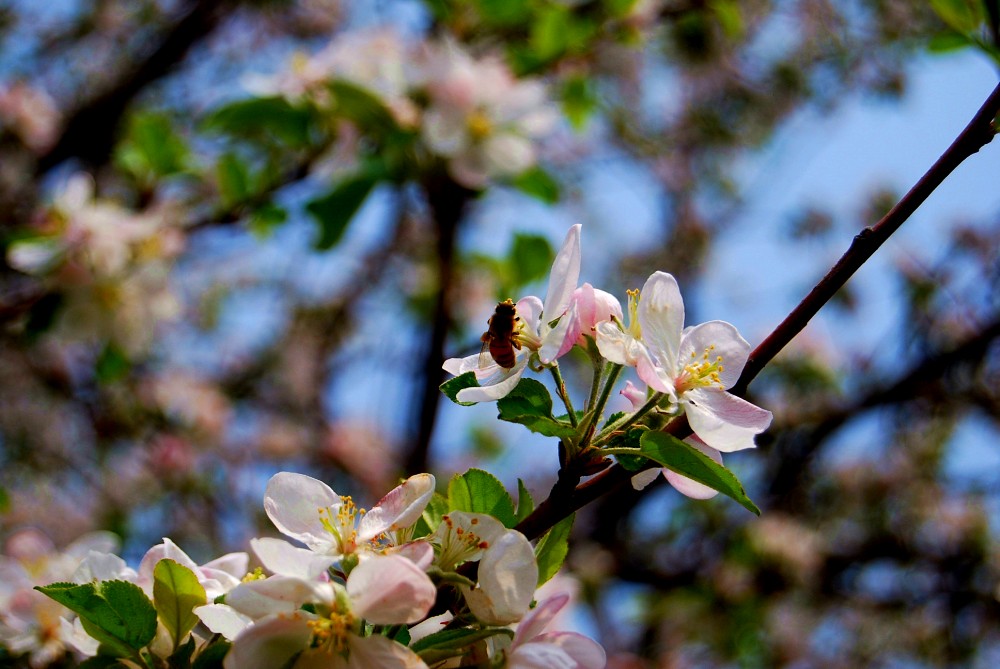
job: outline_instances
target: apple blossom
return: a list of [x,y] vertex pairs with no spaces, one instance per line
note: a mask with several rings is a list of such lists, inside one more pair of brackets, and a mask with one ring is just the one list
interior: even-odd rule
[[[293,667],[390,667],[426,667],[417,655],[404,646],[378,634],[364,636],[364,622],[377,625],[409,624],[423,619],[434,603],[437,591],[428,576],[410,560],[401,556],[377,556],[358,564],[348,577],[344,585],[279,576],[240,584],[227,599],[230,607],[249,621],[233,638],[233,646],[224,663],[227,669],[268,669],[285,664],[296,656]],[[300,608],[310,603],[310,611]]]
[[664,394],[670,402],[684,411],[695,434],[708,446],[719,451],[727,452],[754,447],[754,436],[767,428],[771,421],[771,413],[727,392],[738,379],[749,354],[750,347],[733,325],[723,321],[711,321],[688,328],[684,328],[684,306],[676,280],[671,274],[656,272],[649,277],[640,293],[630,293],[630,323],[624,328],[620,322],[608,321],[597,326],[597,344],[602,355],[613,362],[636,367],[639,377],[654,390]]
[[444,362],[443,369],[456,376],[472,371],[480,384],[476,387],[464,388],[457,393],[457,401],[470,403],[497,400],[509,394],[518,383],[533,356],[542,365],[550,365],[572,347],[572,342],[566,347],[571,325],[576,319],[571,302],[579,278],[581,258],[580,238],[581,224],[574,224],[569,230],[551,268],[545,302],[534,296],[524,297],[516,303],[516,312],[521,321],[516,335],[523,348],[516,353],[516,364],[510,369],[502,368],[491,359],[489,364],[481,366],[479,354],[462,358],[452,358]]
[[[346,555],[357,554],[361,557],[403,543],[408,536],[408,530],[419,518],[434,492],[435,480],[431,474],[419,474],[411,477],[387,494],[370,510],[359,509],[349,496],[340,496],[324,483],[309,476],[281,471],[268,481],[264,501],[265,511],[278,530],[287,536],[302,542],[313,552],[332,557],[330,564]],[[265,546],[265,551],[274,546]]]
[[430,541],[438,548],[436,563],[443,571],[451,571],[464,562],[479,560],[478,582],[474,589],[464,585],[460,587],[471,612],[482,622],[493,625],[502,625],[517,621],[527,612],[538,581],[538,569],[531,544],[521,533],[504,527],[497,519],[485,514],[455,511],[445,515]]
[[508,669],[538,669],[558,667],[562,669],[603,669],[606,664],[606,654],[601,646],[585,636],[572,632],[542,632],[544,628],[569,600],[568,595],[563,594],[551,597],[541,602],[525,616],[518,626],[515,636],[506,654],[505,662],[502,666]]

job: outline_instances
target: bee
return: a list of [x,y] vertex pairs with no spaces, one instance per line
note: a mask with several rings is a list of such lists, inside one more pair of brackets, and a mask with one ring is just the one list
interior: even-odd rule
[[480,368],[485,366],[485,354],[488,350],[494,361],[503,368],[510,369],[515,365],[515,349],[521,350],[521,345],[517,337],[518,324],[520,320],[516,313],[515,303],[510,299],[498,303],[493,314],[488,320],[488,330],[480,337],[483,344],[480,356]]

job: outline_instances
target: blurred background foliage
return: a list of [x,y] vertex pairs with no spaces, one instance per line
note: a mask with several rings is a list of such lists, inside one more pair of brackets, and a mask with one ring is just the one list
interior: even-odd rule
[[[871,184],[866,200],[831,206],[814,198],[750,218],[747,207],[767,173],[746,177],[797,119],[834,116],[847,100],[905,101],[910,80],[938,53],[960,51],[964,62],[998,62],[998,4],[993,0],[746,0],[370,0],[61,0],[52,3],[0,2],[0,439],[0,543],[27,527],[42,529],[58,547],[99,527],[119,533],[129,558],[168,535],[193,555],[213,556],[267,530],[259,511],[264,481],[278,469],[309,472],[371,504],[405,472],[431,471],[443,478],[478,463],[544,497],[557,469],[555,445],[497,425],[491,406],[464,411],[441,402],[442,359],[474,352],[495,300],[542,292],[555,245],[572,222],[584,222],[584,279],[619,296],[659,268],[678,276],[690,313],[735,320],[754,345],[774,325],[743,304],[740,323],[709,298],[727,292],[720,257],[751,267],[762,259],[731,249],[742,228],[778,229],[781,241],[770,257],[806,262],[817,279],[858,230],[877,221],[910,183]],[[755,402],[774,411],[775,422],[753,451],[728,459],[764,513],[757,519],[727,500],[689,501],[666,487],[617,491],[577,514],[569,567],[579,590],[579,624],[607,647],[611,667],[993,667],[1000,664],[1000,558],[996,512],[1000,505],[1000,303],[1000,204],[995,191],[952,195],[955,213],[965,199],[986,202],[991,211],[974,219],[938,208],[920,254],[897,253],[876,276],[892,307],[854,281],[831,303],[823,331],[809,328],[751,387]],[[535,105],[488,118],[482,108],[458,120],[470,144],[435,134],[427,119],[441,111],[433,55],[420,80],[407,71],[428,43],[466,68],[502,90],[497,109],[517,98]],[[764,305],[804,286],[740,286],[734,291]],[[498,157],[476,144],[506,124],[521,134]],[[996,147],[990,146],[968,168],[997,177]],[[543,134],[525,120],[538,111],[552,116]],[[0,666],[23,666],[24,658],[0,655]],[[800,127],[795,142],[822,142]]]

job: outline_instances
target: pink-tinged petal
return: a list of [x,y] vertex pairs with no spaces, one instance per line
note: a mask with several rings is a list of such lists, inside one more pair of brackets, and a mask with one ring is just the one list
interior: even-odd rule
[[692,431],[708,445],[722,452],[730,452],[754,447],[754,436],[766,430],[772,419],[772,413],[726,392],[707,389],[695,389],[684,394],[685,409]]
[[527,329],[533,332],[537,332],[539,328],[541,313],[542,315],[543,305],[540,299],[535,296],[527,296],[522,298],[516,303],[515,308],[517,314],[525,324]]
[[568,334],[574,316],[572,306],[569,311],[562,316],[556,326],[544,334],[541,347],[538,353],[540,362],[547,365],[571,349],[575,341]]
[[675,370],[684,322],[684,305],[676,279],[670,274],[657,271],[649,277],[641,291],[638,307],[638,317],[642,333],[642,338],[667,369]]
[[265,511],[277,529],[285,535],[303,542],[312,549],[321,552],[330,552],[335,549],[336,544],[334,538],[321,523],[320,509],[333,508],[331,516],[336,517],[336,510],[342,503],[341,498],[326,484],[309,476],[287,472],[280,472],[272,477],[267,485],[264,501]]
[[153,580],[153,572],[156,565],[161,559],[170,559],[189,569],[198,576],[200,572],[198,566],[187,554],[168,538],[164,538],[163,542],[149,549],[142,559],[138,569],[137,584],[145,590],[151,591]]
[[572,294],[576,287],[579,277],[581,261],[581,250],[580,239],[582,225],[576,224],[569,229],[563,244],[552,265],[543,311],[545,319],[550,321],[562,315],[568,308]]
[[531,642],[513,649],[508,657],[506,665],[506,669],[575,669],[577,665],[567,652],[558,646],[542,642]]
[[541,602],[533,609],[529,611],[518,625],[515,636],[512,642],[513,647],[529,641],[542,633],[544,629],[561,609],[567,604],[570,598],[568,594],[563,593],[548,598]]
[[620,323],[623,317],[621,306],[616,298],[603,290],[595,289],[589,283],[585,283],[573,292],[569,314],[573,314],[566,337],[558,357],[564,354],[574,345],[586,346],[585,337],[596,338],[595,326],[599,323],[609,321],[615,316]]
[[333,600],[332,584],[313,582],[294,577],[276,575],[265,579],[242,583],[226,595],[226,603],[239,612],[256,620],[272,614],[290,613],[298,609],[306,602],[325,602]]
[[390,532],[411,526],[417,521],[434,493],[435,479],[432,474],[423,473],[412,476],[388,493],[362,517],[358,525],[358,542],[369,541],[384,532]]
[[665,393],[673,398],[675,390],[672,377],[662,368],[653,361],[645,347],[639,346],[636,351],[636,369],[638,377],[648,386],[658,392]]
[[532,546],[521,533],[511,530],[505,533],[487,549],[479,563],[479,583],[475,590],[462,589],[471,612],[481,621],[493,625],[505,625],[521,619],[527,612],[537,584],[538,570]]
[[235,638],[231,649],[224,660],[224,669],[272,669],[285,666],[292,657],[308,646],[312,633],[307,620],[316,617],[301,611],[293,614],[269,617],[247,628]]
[[620,391],[620,394],[626,398],[632,405],[633,411],[636,411],[642,407],[648,399],[646,391],[634,385],[631,381],[627,381],[624,389]]
[[[386,637],[377,634],[366,637],[351,636],[348,640],[349,653],[346,665],[347,669],[427,669],[427,665],[418,655],[408,648]],[[315,669],[327,669],[332,665],[316,665]],[[295,669],[299,669],[298,662]]]
[[711,321],[686,329],[682,336],[679,352],[679,365],[701,358],[707,352],[710,360],[714,360],[721,355],[723,368],[719,375],[724,387],[728,389],[736,383],[747,361],[750,351],[750,344],[743,338],[732,324],[724,321]]
[[389,554],[402,556],[413,562],[422,570],[426,571],[431,565],[434,559],[434,554],[433,547],[427,540],[418,540],[395,547],[389,549]]
[[[652,483],[660,475],[661,470],[657,468],[644,470],[632,476],[631,483],[633,489],[640,491]],[[669,470],[664,469],[661,471],[665,472]]]
[[425,617],[436,599],[436,587],[423,570],[405,557],[390,555],[361,561],[351,572],[346,583],[346,589],[351,599],[354,612],[372,624],[414,623]]
[[[682,494],[690,498],[702,500],[709,499],[717,495],[718,491],[668,469],[663,469],[666,480]],[[710,447],[697,437],[692,435],[684,441],[709,457],[718,464],[723,465],[722,455],[719,451]]]
[[297,547],[283,540],[272,538],[256,538],[251,540],[251,547],[265,569],[275,574],[299,578],[310,581],[320,580],[327,570],[336,560],[337,556],[317,553],[311,550]]
[[464,388],[457,393],[456,398],[461,402],[485,402],[494,401],[503,397],[510,393],[518,383],[526,368],[527,362],[527,356],[522,356],[504,379],[494,384],[477,387]]
[[[598,643],[582,635],[571,632],[552,632],[541,635],[533,640],[530,645],[540,645],[544,644],[553,647],[558,648],[571,658],[574,664],[568,665],[574,669],[604,669],[607,662],[605,650]],[[557,665],[548,665],[552,667]]]
[[220,634],[228,640],[233,640],[248,626],[252,623],[252,619],[229,606],[224,604],[209,604],[204,606],[196,607],[192,610],[209,630],[216,634]]

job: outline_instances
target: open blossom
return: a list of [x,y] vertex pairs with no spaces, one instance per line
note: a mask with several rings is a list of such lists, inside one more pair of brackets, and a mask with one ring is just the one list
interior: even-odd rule
[[503,667],[510,669],[529,669],[558,667],[568,669],[603,669],[606,664],[606,654],[601,646],[585,636],[572,632],[543,632],[543,630],[558,612],[565,606],[569,599],[568,595],[560,594],[542,601],[524,617],[518,626],[515,636],[507,652]]
[[769,427],[772,416],[770,412],[727,392],[737,381],[749,355],[750,347],[733,325],[723,321],[711,321],[688,328],[684,328],[684,306],[676,280],[672,275],[656,271],[647,281],[640,293],[630,293],[629,322],[624,328],[612,321],[599,324],[596,329],[598,349],[605,358],[618,364],[635,366],[639,377],[654,390],[660,392],[685,413],[695,435],[708,446],[719,451],[728,452],[754,447],[754,436]]
[[490,179],[515,175],[531,167],[536,161],[535,141],[553,129],[559,116],[548,99],[545,86],[539,81],[518,79],[499,58],[475,59],[452,41],[428,46],[426,70],[427,90],[430,103],[423,117],[423,138],[432,151],[447,158],[449,173],[460,183],[470,188],[483,188]]
[[441,522],[431,540],[437,548],[436,564],[444,571],[451,571],[464,562],[479,561],[478,582],[474,589],[464,586],[460,588],[471,611],[481,622],[493,625],[505,625],[521,619],[528,610],[538,579],[538,570],[532,546],[522,533],[505,528],[497,519],[485,514],[456,511],[443,517]]
[[[223,664],[228,669],[269,669],[286,666],[295,656],[294,668],[415,669],[427,666],[412,650],[380,634],[365,635],[364,622],[379,625],[408,624],[424,619],[434,602],[437,588],[421,568],[403,556],[378,556],[360,563],[352,570],[344,585],[279,576],[243,583],[227,597],[228,605],[244,618],[243,627],[232,636],[233,645]],[[308,611],[302,608],[305,604],[311,605]]]
[[[311,552],[327,557],[314,564],[326,563],[323,569],[346,555],[357,554],[361,557],[403,543],[407,537],[407,531],[419,518],[434,492],[435,480],[431,474],[419,474],[411,477],[387,494],[370,510],[359,509],[349,496],[340,496],[324,483],[309,476],[282,471],[272,477],[267,486],[264,502],[265,511],[280,532],[305,544]],[[260,539],[253,547],[265,563],[271,550],[280,551],[274,556],[281,562],[288,550]]]
[[551,268],[545,302],[534,296],[527,296],[518,301],[515,307],[521,324],[514,334],[523,348],[517,352],[514,366],[508,369],[501,367],[490,358],[489,364],[481,365],[479,354],[462,358],[452,358],[444,362],[443,369],[456,376],[471,371],[475,373],[479,386],[461,389],[457,394],[458,401],[471,403],[497,400],[509,394],[520,380],[532,355],[540,365],[548,365],[567,352],[576,340],[575,336],[567,343],[571,325],[576,319],[571,303],[580,272],[581,256],[580,240],[581,224],[571,226]]

